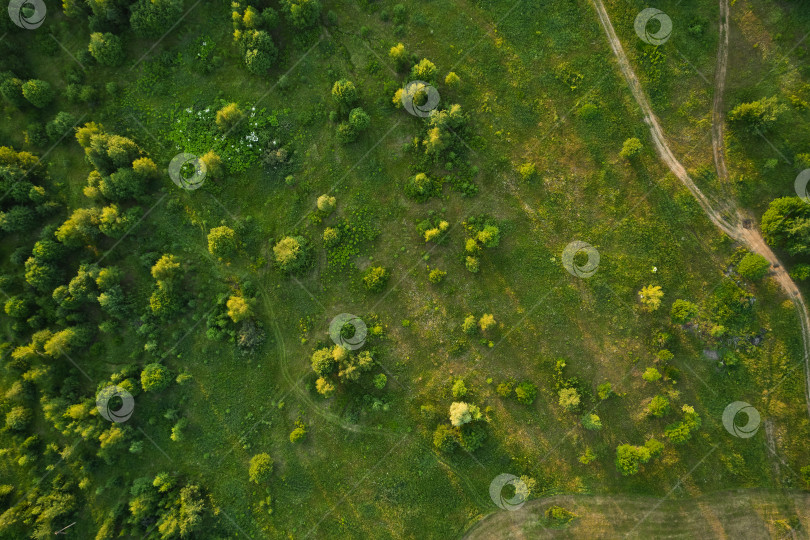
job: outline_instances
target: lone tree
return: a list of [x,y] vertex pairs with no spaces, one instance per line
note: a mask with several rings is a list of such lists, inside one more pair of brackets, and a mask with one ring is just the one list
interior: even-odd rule
[[363,281],[367,289],[372,292],[380,292],[384,287],[389,277],[389,273],[384,267],[376,266],[368,269],[363,277]]
[[437,73],[437,69],[434,63],[427,59],[424,58],[411,68],[411,79],[427,81],[433,81]]
[[235,324],[249,318],[252,314],[249,304],[242,296],[230,296],[226,304],[227,310],[227,314]]
[[679,324],[684,324],[694,319],[699,313],[698,307],[694,303],[684,300],[678,299],[673,304],[671,310],[671,318],[674,323]]
[[226,105],[217,112],[215,121],[220,130],[224,132],[227,132],[231,130],[244,118],[244,114],[237,104],[232,102]]
[[401,70],[407,65],[408,61],[408,56],[404,44],[398,43],[389,50],[389,58],[393,61],[395,65],[397,70]]
[[210,253],[221,260],[230,258],[236,253],[237,245],[235,231],[229,227],[225,226],[220,226],[211,229],[208,235],[208,248]]
[[753,253],[747,253],[737,266],[737,273],[741,276],[752,281],[758,281],[766,276],[770,268],[770,262],[761,255]]
[[631,159],[641,154],[643,147],[641,141],[637,138],[629,138],[624,141],[620,156],[626,159]]
[[283,272],[294,273],[299,271],[306,267],[309,261],[309,255],[308,242],[302,237],[298,236],[294,237],[288,236],[278,242],[273,248],[274,255],[276,263]]
[[642,288],[639,292],[639,298],[645,310],[650,312],[655,311],[659,308],[664,294],[661,286],[648,285]]
[[272,474],[274,462],[270,455],[266,453],[261,453],[253,456],[250,461],[249,470],[249,477],[250,481],[256,484],[262,484],[269,480],[271,474]]
[[145,367],[141,374],[141,382],[143,390],[149,392],[158,392],[166,388],[172,380],[172,374],[168,368],[158,363],[152,363],[145,366]]
[[456,427],[463,425],[475,420],[479,420],[482,416],[482,414],[479,407],[463,402],[453,402],[450,407],[449,412],[449,418],[452,425]]
[[340,79],[334,83],[332,90],[332,96],[336,103],[342,107],[347,108],[354,104],[359,98],[357,90],[353,82],[346,79]]

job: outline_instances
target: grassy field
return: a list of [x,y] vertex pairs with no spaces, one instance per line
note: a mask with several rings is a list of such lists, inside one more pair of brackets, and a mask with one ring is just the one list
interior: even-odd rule
[[[516,512],[495,514],[477,525],[464,537],[471,540],[479,538],[610,538],[620,537],[633,538],[782,538],[791,536],[791,528],[796,538],[807,538],[808,495],[804,493],[779,493],[756,491],[724,491],[683,501],[674,501],[632,496],[601,497],[597,496],[560,496],[530,502]],[[545,516],[546,509],[557,504],[571,510],[577,517],[564,527],[549,523]],[[638,516],[643,516],[645,520],[639,521]]]
[[[92,537],[99,514],[125,497],[112,482],[169,471],[206,486],[215,523],[233,537],[458,538],[495,507],[487,495],[490,481],[501,472],[534,477],[539,498],[519,513],[500,513],[469,533],[472,539],[498,534],[594,537],[607,527],[645,537],[671,531],[674,515],[683,537],[723,530],[730,537],[754,530],[780,535],[778,519],[807,521],[805,494],[749,496],[746,488],[799,489],[810,430],[804,407],[800,330],[794,311],[774,282],[748,283],[729,271],[736,247],[714,229],[690,195],[658,160],[641,117],[616,67],[596,15],[588,2],[428,2],[410,6],[401,29],[388,17],[395,1],[347,3],[325,2],[339,23],[302,34],[281,30],[282,56],[268,77],[249,76],[231,43],[230,8],[225,2],[204,2],[139,62],[151,44],[133,39],[127,43],[127,63],[121,68],[88,68],[98,86],[114,81],[120,90],[85,109],[60,100],[55,105],[135,140],[164,169],[177,152],[200,150],[178,144],[178,119],[231,102],[273,119],[274,138],[291,152],[291,163],[275,170],[255,164],[186,193],[165,177],[145,220],[104,258],[127,271],[139,305],[147,305],[152,286],[141,254],[169,252],[182,257],[196,305],[161,329],[158,351],[170,368],[192,374],[193,384],[139,397],[131,424],[151,442],[123,468],[100,465],[90,473],[99,489],[85,493],[90,511],[76,518],[75,537]],[[676,147],[702,186],[724,196],[729,191],[760,212],[769,199],[792,189],[791,166],[782,163],[751,185],[717,186],[709,141],[712,71],[716,39],[716,3],[684,0],[671,13],[703,27],[694,39],[675,37],[662,59],[635,42],[632,21],[642,2],[607,2],[612,18]],[[407,79],[392,67],[387,51],[398,42],[439,68],[439,81],[451,70],[463,80],[458,89],[438,84],[443,106],[458,102],[470,118],[458,150],[478,193],[467,195],[446,185],[440,195],[420,204],[405,194],[404,186],[423,164],[407,146],[423,130],[423,121],[391,105],[391,96]],[[364,391],[389,405],[376,411],[359,394],[341,393],[327,402],[317,394],[309,357],[328,337],[329,322],[339,313],[354,313],[383,331],[368,343],[389,379],[385,389]],[[757,89],[752,81],[768,72],[775,49],[760,60],[746,55],[740,41],[751,40],[783,50],[798,27],[792,7],[738,2],[734,7],[747,15],[734,23],[731,65],[762,63],[730,73],[728,104],[785,88],[776,77]],[[259,354],[245,358],[232,345],[206,339],[206,320],[216,296],[247,280],[258,290],[256,313],[269,337]],[[432,405],[445,417],[455,377],[461,377],[489,420],[485,445],[474,453],[439,453],[421,406]],[[694,406],[704,424],[688,444],[667,446],[638,476],[621,477],[614,463],[616,446],[658,437],[680,412],[655,420],[642,411],[655,394],[668,394],[676,411],[685,403]],[[738,347],[739,367],[722,369],[703,352],[734,348],[669,322],[674,299],[691,299],[713,321],[725,321],[739,342],[759,344]],[[372,125],[355,144],[340,145],[330,118],[332,84],[343,77],[354,81]],[[129,332],[108,337],[75,359],[95,381],[144,356],[142,337]],[[75,140],[69,137],[48,154],[49,172],[70,208],[88,204],[82,194],[89,169]],[[605,429],[590,432],[558,405],[554,370],[557,359],[566,360],[565,376],[580,379],[585,410],[598,412]],[[313,242],[316,262],[304,276],[288,277],[269,264],[274,242],[293,233]],[[483,251],[480,273],[468,273],[464,262],[465,220],[484,215],[499,223],[501,245]],[[753,404],[770,424],[772,438],[735,439],[720,422],[725,405],[739,399]],[[568,274],[560,262],[564,247],[576,239],[595,246],[602,258],[596,276],[584,281]],[[221,224],[240,228],[244,249],[229,265],[212,259],[205,246],[209,230]],[[736,180],[770,156],[768,145],[731,139],[729,156]],[[54,58],[34,49],[25,53],[37,75],[57,85],[72,59],[59,48]],[[549,533],[532,522],[552,499],[580,516],[569,529]],[[355,228],[352,245],[333,261],[321,241],[323,229],[345,221]],[[272,481],[266,489],[247,482],[249,457],[266,450],[276,461]],[[6,106],[0,144],[24,148],[25,114]],[[70,52],[85,48],[87,31],[74,28],[54,9],[52,32]],[[531,406],[496,394],[497,383],[529,380],[539,387]],[[467,336],[459,329],[466,315],[495,314],[496,328],[485,336]],[[451,225],[443,242],[426,244],[416,229],[421,220],[442,218]],[[363,288],[362,271],[377,264],[392,274],[382,293]],[[653,283],[666,293],[660,311],[642,311],[637,291]],[[172,441],[165,409],[178,409],[190,422],[184,441]],[[312,218],[319,194],[335,195],[338,211],[322,221]],[[623,141],[632,136],[641,139],[645,150],[632,162],[619,157]],[[209,72],[197,58],[213,42],[222,64]],[[674,357],[665,369],[654,360],[664,331]],[[299,419],[308,426],[307,440],[294,446],[287,437]],[[648,383],[640,375],[655,364],[665,372],[664,380]],[[523,163],[535,163],[537,176],[525,182],[516,171]],[[596,387],[610,381],[617,396],[600,401]],[[430,284],[427,273],[436,267],[448,272],[443,284]],[[756,299],[739,319],[733,318],[747,293]],[[458,172],[439,163],[430,166],[444,177]],[[586,466],[577,459],[588,449],[596,459]],[[808,142],[807,132],[792,132],[791,140]],[[807,125],[806,116],[797,116],[788,126]],[[634,520],[650,511],[650,517],[634,530]],[[714,493],[734,489],[739,499]],[[781,40],[771,35],[786,21]]]

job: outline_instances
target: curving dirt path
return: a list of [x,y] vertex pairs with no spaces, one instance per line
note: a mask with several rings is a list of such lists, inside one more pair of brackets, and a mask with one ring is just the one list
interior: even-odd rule
[[[786,292],[796,306],[802,329],[804,356],[805,388],[807,412],[810,417],[810,318],[802,294],[777,257],[766,243],[758,230],[747,226],[754,221],[732,201],[712,201],[699,189],[670,149],[663,131],[631,65],[611,22],[602,0],[591,0],[593,4],[621,70],[637,103],[641,109],[659,156],[680,181],[688,188],[710,220],[728,236],[746,246],[749,250],[766,258],[771,264],[772,275]],[[728,0],[720,0],[721,12],[720,39],[713,111],[712,143],[719,176],[728,176],[724,153],[722,108],[728,53],[728,39],[729,13]]]

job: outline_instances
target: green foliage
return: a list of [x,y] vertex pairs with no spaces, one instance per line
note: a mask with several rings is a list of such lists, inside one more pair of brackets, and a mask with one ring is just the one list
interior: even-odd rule
[[323,348],[315,351],[311,358],[311,366],[314,372],[320,376],[328,375],[334,371],[336,364],[332,351],[328,348]]
[[800,470],[801,478],[804,483],[806,488],[810,489],[810,465],[805,465],[807,466],[803,466]]
[[433,443],[435,447],[444,452],[449,453],[453,452],[457,448],[458,442],[454,430],[445,424],[439,424],[436,428],[433,434]]
[[23,84],[21,87],[22,95],[33,105],[38,108],[43,108],[50,104],[56,95],[48,82],[36,79],[31,79]]
[[349,117],[349,123],[353,130],[358,133],[365,131],[369,127],[370,121],[370,117],[363,109],[358,107],[351,110]]
[[321,3],[317,0],[281,0],[281,5],[287,18],[294,27],[301,29],[305,29],[315,25],[321,13]]
[[630,476],[638,473],[641,464],[647,463],[651,457],[650,450],[644,446],[635,446],[627,444],[623,444],[617,447],[616,463],[617,470],[624,476]]
[[252,313],[250,306],[244,297],[239,296],[231,296],[227,301],[227,313],[228,315],[234,323],[239,323],[251,317]]
[[776,96],[746,103],[742,103],[736,106],[728,114],[729,121],[733,124],[753,132],[758,130],[765,131],[772,127],[777,121],[780,115],[786,110],[785,106],[780,104]]
[[408,180],[405,189],[406,194],[407,194],[418,201],[424,201],[440,193],[441,185],[424,173],[417,173]]
[[648,382],[654,382],[658,380],[662,377],[661,373],[654,367],[648,367],[642,375],[643,379]]
[[670,409],[670,405],[669,400],[666,396],[660,395],[655,395],[652,399],[648,405],[647,410],[650,415],[657,417],[663,417],[668,413]]
[[223,225],[211,229],[207,237],[208,249],[211,254],[221,260],[228,260],[236,254],[237,250],[237,240],[235,231],[229,227]]
[[437,67],[429,60],[424,58],[413,66],[411,72],[411,80],[420,80],[429,82],[434,81],[437,73]]
[[24,431],[32,421],[33,417],[31,410],[23,406],[15,406],[6,414],[5,423],[6,428],[13,431]]
[[601,430],[603,426],[602,425],[601,420],[599,416],[593,413],[586,413],[581,420],[582,424],[586,429],[594,431]]
[[523,404],[531,405],[537,396],[537,387],[533,384],[527,381],[523,381],[517,385],[514,391],[518,401]]
[[452,394],[454,398],[461,398],[467,395],[467,389],[463,379],[459,378],[455,380],[452,386]]
[[581,398],[578,392],[575,388],[563,388],[558,392],[559,404],[561,406],[568,411],[574,411],[579,407]]
[[302,421],[298,420],[295,424],[296,427],[293,429],[289,436],[290,442],[294,444],[299,442],[304,439],[307,433],[306,426]]
[[124,52],[121,38],[109,32],[105,33],[96,32],[91,34],[88,49],[89,52],[98,63],[104,66],[118,66],[124,61]]
[[626,159],[631,159],[641,154],[643,150],[643,146],[641,142],[638,138],[630,138],[624,141],[621,152],[620,151],[620,156]]
[[559,528],[567,525],[578,516],[574,513],[562,507],[555,505],[553,505],[546,509],[544,514],[546,523],[551,527]]
[[359,95],[354,83],[346,79],[340,79],[333,84],[332,91],[332,97],[335,102],[342,107],[348,108],[352,105],[359,99]]
[[145,38],[155,38],[159,37],[175,24],[182,14],[183,3],[182,0],[138,0],[131,9],[130,23],[135,34],[140,37]]
[[449,412],[449,418],[452,425],[457,427],[475,420],[479,420],[482,416],[480,409],[477,406],[469,404],[465,402],[453,402],[450,407]]
[[73,127],[77,122],[75,116],[67,112],[62,111],[58,113],[54,119],[46,125],[46,130],[48,137],[51,141],[55,142],[68,134]]
[[250,461],[249,468],[249,480],[256,484],[263,484],[267,482],[272,474],[274,462],[270,455],[266,453],[260,453],[253,456]]
[[250,31],[244,33],[240,42],[240,46],[244,51],[244,56],[245,64],[249,72],[255,75],[264,75],[274,64],[278,55],[278,51],[271,37],[267,32],[254,30]]
[[444,271],[439,269],[434,269],[429,272],[428,278],[430,282],[434,284],[438,284],[442,282],[445,278],[448,273]]
[[737,272],[743,277],[752,281],[758,281],[767,275],[770,268],[770,262],[761,255],[753,253],[747,253],[737,266]]
[[12,76],[4,79],[0,83],[0,93],[7,102],[14,106],[19,107],[23,106],[25,103],[25,99],[22,88],[25,81]]
[[311,263],[311,250],[307,240],[299,236],[293,237],[287,236],[279,241],[273,248],[274,257],[276,263],[281,270],[288,273],[296,273],[306,268]]
[[790,277],[795,280],[801,281],[805,281],[810,278],[810,264],[804,263],[797,263],[790,271]]
[[157,363],[152,363],[145,366],[141,374],[141,384],[144,391],[151,392],[159,392],[168,387],[172,380],[173,376],[169,369],[161,364]]
[[685,300],[677,299],[673,304],[671,310],[671,318],[674,323],[679,324],[684,324],[689,322],[698,316],[699,311],[697,306],[693,303]]
[[363,282],[367,289],[372,292],[381,292],[390,277],[388,270],[380,266],[376,266],[374,267],[369,267],[364,274],[363,278]]
[[386,386],[387,382],[387,376],[383,373],[381,373],[376,375],[373,379],[373,384],[377,389],[382,390]]
[[772,246],[784,249],[793,256],[810,254],[810,206],[798,197],[783,197],[772,200],[762,218],[761,227],[764,237]]
[[668,425],[665,430],[665,435],[672,442],[676,444],[682,444],[688,441],[696,430],[700,428],[702,421],[698,414],[694,412],[694,408],[688,405],[683,405],[682,412],[684,413],[682,421]]
[[[167,137],[170,141],[187,152],[198,155],[204,158],[208,152],[213,152],[218,157],[223,169],[233,173],[243,172],[260,161],[266,150],[273,147],[273,141],[278,138],[279,115],[265,109],[242,111],[236,103],[223,104],[217,111],[215,106],[178,108],[172,114],[171,129]],[[211,177],[216,178],[222,172],[209,169]]]

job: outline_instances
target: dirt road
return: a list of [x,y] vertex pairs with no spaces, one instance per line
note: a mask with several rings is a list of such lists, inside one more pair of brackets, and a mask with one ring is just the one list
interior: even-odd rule
[[[745,225],[754,221],[732,201],[712,201],[699,189],[671,150],[661,127],[616,34],[602,0],[592,0],[593,4],[621,70],[650,130],[657,153],[673,173],[688,188],[710,220],[722,231],[730,237],[746,246],[750,251],[760,254],[770,262],[772,275],[795,304],[802,327],[804,358],[806,406],[810,416],[810,319],[805,302],[798,288],[754,225]],[[715,93],[712,118],[713,153],[721,182],[728,178],[723,139],[723,95],[728,56],[729,0],[720,0],[721,21],[717,73],[715,79]]]

